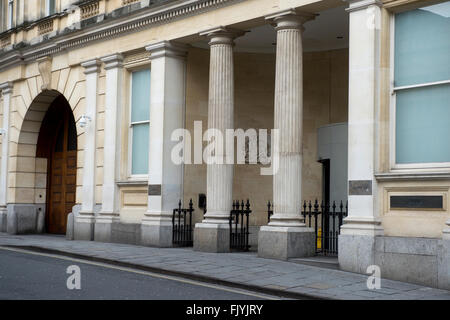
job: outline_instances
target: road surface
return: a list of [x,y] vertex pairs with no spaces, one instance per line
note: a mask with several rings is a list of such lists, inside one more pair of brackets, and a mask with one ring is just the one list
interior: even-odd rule
[[137,300],[146,299],[155,300],[159,299],[178,300],[232,300],[279,299],[269,295],[211,284],[129,268],[55,255],[10,248],[0,248],[0,299],[90,299],[124,299]]

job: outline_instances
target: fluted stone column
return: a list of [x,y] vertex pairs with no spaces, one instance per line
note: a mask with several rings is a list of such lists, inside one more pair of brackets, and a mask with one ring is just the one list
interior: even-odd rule
[[172,247],[172,210],[178,206],[178,201],[182,198],[183,178],[183,165],[174,163],[171,157],[171,151],[177,142],[171,140],[171,136],[174,131],[184,127],[183,120],[185,105],[185,89],[186,47],[178,43],[167,41],[162,41],[145,47],[150,53],[151,66],[149,148],[148,187],[148,203],[147,210],[141,224],[141,244],[160,247]]
[[97,104],[97,97],[98,75],[100,71],[101,61],[97,59],[93,59],[82,63],[81,66],[85,68],[84,72],[86,76],[85,84],[86,88],[85,107],[85,115],[90,119],[84,129],[85,140],[84,151],[84,158],[82,186],[82,200],[81,209],[78,215],[74,217],[74,240],[94,240],[95,212],[95,193],[96,147],[96,126]]
[[274,212],[268,225],[261,227],[258,238],[258,255],[262,257],[283,259],[313,255],[315,248],[315,238],[314,231],[310,228],[306,228],[301,212],[302,180],[302,141],[303,107],[303,77],[302,54],[302,41],[303,23],[314,18],[314,14],[304,13],[298,13],[294,10],[290,9],[271,15],[265,18],[273,23],[277,32],[277,38],[274,116],[274,128],[279,130],[279,137],[278,148],[274,149],[278,156],[279,161],[278,171],[273,174],[273,194]]
[[102,207],[100,212],[96,219],[95,225],[94,240],[97,241],[110,242],[113,222],[119,222],[119,190],[116,181],[119,175],[120,165],[119,166],[120,156],[120,118],[122,107],[123,73],[123,58],[121,54],[114,54],[101,58],[106,72],[106,93],[105,102],[104,155],[102,197]]
[[[218,140],[214,140],[215,159],[219,161],[207,165],[207,212],[202,223],[196,224],[194,235],[194,250],[209,252],[226,252],[230,251],[229,242],[229,217],[232,206],[233,164],[225,164],[225,144],[219,149]],[[243,31],[220,27],[200,33],[209,38],[210,52],[209,90],[208,113],[208,129],[215,129],[225,137],[225,129],[234,129],[233,117],[234,101],[233,41],[236,37],[242,35]]]
[[9,119],[11,100],[13,85],[11,82],[7,82],[0,85],[0,92],[3,98],[3,110],[2,135],[2,142],[0,172],[0,232],[7,232],[7,186],[8,176],[9,140],[8,136],[9,126]]

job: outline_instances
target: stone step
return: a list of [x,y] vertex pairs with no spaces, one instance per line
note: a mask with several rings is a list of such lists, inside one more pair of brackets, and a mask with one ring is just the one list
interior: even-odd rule
[[339,270],[339,265],[338,258],[333,256],[314,256],[316,257],[300,258],[292,258],[288,260],[288,261],[300,264],[302,264],[319,267],[331,269],[335,269]]

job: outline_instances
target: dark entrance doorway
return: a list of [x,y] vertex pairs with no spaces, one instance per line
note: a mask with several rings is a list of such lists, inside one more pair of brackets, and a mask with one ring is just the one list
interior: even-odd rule
[[51,104],[42,122],[38,140],[36,157],[47,158],[47,168],[46,223],[46,233],[62,234],[66,233],[67,215],[72,211],[72,207],[75,205],[76,185],[77,145],[77,139],[76,126],[71,109],[66,99],[61,94]]
[[[330,159],[326,159],[318,161],[322,164],[322,197],[325,208],[330,205]],[[321,232],[324,236],[325,240],[328,240],[327,236],[330,232],[330,221],[329,217],[324,216],[322,220],[322,225]],[[329,245],[330,245],[329,241],[325,241],[324,240],[321,244],[322,249],[329,250]]]

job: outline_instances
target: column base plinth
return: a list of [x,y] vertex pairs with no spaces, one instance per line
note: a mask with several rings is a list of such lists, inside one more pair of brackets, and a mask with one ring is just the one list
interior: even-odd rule
[[194,250],[196,251],[218,253],[225,253],[230,252],[230,230],[228,224],[199,223],[196,223],[194,231]]
[[375,251],[376,237],[371,235],[351,234],[340,234],[338,241],[338,257],[340,269],[343,270],[352,272],[365,274],[367,271],[367,267],[371,265],[375,265]]
[[7,232],[7,208],[6,206],[4,207],[0,207],[0,232]]
[[144,218],[141,225],[141,244],[145,246],[160,247],[173,247],[172,238],[172,233],[173,229],[172,222],[162,217],[160,219],[156,218]]
[[45,204],[8,204],[7,207],[6,220],[3,216],[3,220],[6,225],[6,232],[10,234],[28,234],[43,233],[45,226]]
[[377,236],[381,236],[385,233],[381,225],[381,221],[377,218],[373,217],[348,217],[344,219],[344,223],[341,227],[341,234],[346,235],[353,235],[370,236],[374,237]]
[[450,229],[446,229],[443,233],[442,244],[440,247],[440,251],[438,257],[438,287],[442,289],[450,290],[450,267],[449,269],[450,263]]
[[74,218],[74,224],[73,229],[74,227],[73,236],[74,240],[83,240],[90,241],[94,240],[95,226],[95,218],[94,213],[81,212]]
[[100,214],[100,215],[96,217],[94,231],[94,239],[95,241],[104,242],[112,242],[112,227],[114,223],[119,222],[120,219],[119,219],[118,215],[112,215]]
[[445,240],[450,241],[450,225],[446,225],[448,226],[443,230],[442,235],[442,239]]
[[315,255],[315,241],[316,241],[314,229],[305,227],[288,227],[262,226],[258,234],[258,256],[264,258],[269,258],[281,260],[286,260],[290,258],[308,257]]

